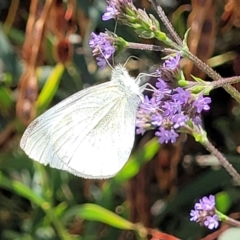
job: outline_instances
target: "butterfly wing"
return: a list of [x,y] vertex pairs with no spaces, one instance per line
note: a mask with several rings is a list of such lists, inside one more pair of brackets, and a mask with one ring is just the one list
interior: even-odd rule
[[78,176],[89,178],[107,178],[115,175],[121,169],[128,159],[133,145],[135,132],[135,122],[137,107],[140,101],[138,96],[132,96],[128,98],[125,96],[123,87],[118,83],[110,81],[106,83],[80,91],[61,102],[40,116],[31,123],[23,135],[20,145],[29,157],[43,164],[48,164],[52,167],[68,171]]

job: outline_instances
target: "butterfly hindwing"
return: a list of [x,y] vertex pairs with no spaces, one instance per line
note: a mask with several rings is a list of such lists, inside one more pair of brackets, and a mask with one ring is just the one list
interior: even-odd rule
[[140,101],[137,95],[135,99],[126,97],[121,85],[117,82],[109,82],[78,92],[55,106],[33,121],[25,132],[20,145],[29,156],[40,163],[47,164],[55,168],[66,170],[76,175],[88,178],[107,178],[113,176],[120,170],[127,160],[129,156],[134,142],[135,122],[137,107],[136,103]]

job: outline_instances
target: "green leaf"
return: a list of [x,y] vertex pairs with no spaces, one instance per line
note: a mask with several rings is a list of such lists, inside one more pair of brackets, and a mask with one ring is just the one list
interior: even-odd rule
[[184,35],[183,44],[184,48],[187,49],[188,49],[187,40],[189,33],[191,29],[192,28],[189,28]]
[[4,108],[5,111],[8,111],[11,106],[12,106],[13,102],[10,91],[9,89],[4,87],[0,87],[0,91],[1,107],[1,112]]
[[157,38],[158,40],[163,42],[167,44],[168,39],[165,33],[160,31],[156,31],[158,32],[154,32],[156,40]]
[[41,111],[47,108],[52,100],[57,90],[63,73],[65,68],[63,64],[59,63],[58,63],[52,71],[45,84],[40,94],[39,95],[37,102],[37,104],[39,111]]
[[25,37],[25,36],[24,32],[18,29],[13,27],[12,25],[10,29],[9,28],[8,36],[13,42],[19,45],[23,45]]
[[150,39],[154,38],[154,33],[151,31],[144,30],[140,29],[136,29],[138,30],[135,30],[136,34],[137,34],[141,37],[145,39]]
[[189,83],[187,83],[189,82],[184,79],[182,79],[178,81],[179,86],[184,87],[188,86]]
[[155,156],[159,149],[160,145],[156,138],[153,138],[153,139],[146,143],[145,146],[138,151],[133,154],[125,165],[123,169],[115,176],[114,180],[119,183],[120,183],[129,179],[133,177],[138,173],[140,169],[143,164],[149,161]]
[[3,175],[1,171],[0,174],[0,187],[7,189],[14,192],[19,195],[25,198],[39,206],[43,206],[45,202],[45,200],[39,196],[27,186],[20,182],[15,180],[10,180]]
[[196,82],[206,84],[206,83],[203,79],[196,77],[192,75],[191,76]]
[[232,203],[232,201],[228,193],[224,191],[222,192],[217,193],[215,197],[216,197],[216,204],[217,208],[220,212],[225,213],[228,211]]
[[84,204],[82,205],[73,207],[73,208],[68,211],[67,216],[68,219],[74,217],[72,216],[77,216],[83,219],[92,221],[96,221],[101,222],[114,227],[116,228],[128,230],[135,230],[137,229],[137,225],[128,221],[127,220],[112,212],[98,205],[94,204]]

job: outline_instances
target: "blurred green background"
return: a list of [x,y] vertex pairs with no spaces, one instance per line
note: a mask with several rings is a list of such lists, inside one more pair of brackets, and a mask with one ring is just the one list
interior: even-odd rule
[[[220,167],[212,156],[189,136],[182,135],[175,145],[159,146],[153,132],[149,132],[142,136],[138,136],[130,159],[121,172],[114,178],[107,180],[87,180],[76,177],[66,172],[53,169],[39,164],[29,159],[19,147],[19,142],[29,120],[82,88],[108,80],[111,73],[110,69],[99,70],[91,54],[91,50],[88,45],[89,36],[92,31],[99,33],[107,29],[114,31],[115,21],[102,22],[101,18],[107,3],[103,0],[34,1],[26,0],[19,1],[1,0],[0,5],[0,219],[0,240],[24,239],[28,240],[83,239],[90,240],[99,239],[103,240],[128,239],[162,239],[171,240],[170,236],[154,237],[150,229],[156,229],[182,239],[190,240],[200,239],[212,232],[189,220],[189,213],[198,198],[212,194],[216,195],[218,209],[226,214],[238,213],[240,196],[239,191],[228,174]],[[199,26],[190,38],[190,43],[197,42],[198,49],[190,49],[217,70],[224,77],[240,75],[239,36],[238,14],[235,9],[237,2],[233,1],[210,1],[210,6],[202,5],[197,1],[173,1],[159,1],[179,34],[183,36],[187,28],[193,24]],[[239,151],[240,136],[239,131],[240,109],[222,89],[213,92],[211,110],[203,116],[204,124],[213,143],[223,152],[238,171],[240,170]],[[115,61],[123,64],[129,56],[137,56],[139,60],[129,60],[128,67],[131,74],[136,76],[139,72],[150,70],[150,66],[160,64],[162,55],[157,52],[143,52],[136,49],[122,52]],[[129,28],[119,24],[117,28],[117,34],[129,41],[153,44],[160,44],[153,40],[142,40]],[[136,5],[156,15],[148,0],[136,1]],[[196,74],[196,69],[189,68],[189,64],[182,62],[186,72]],[[25,102],[20,102],[21,95]],[[226,5],[232,7],[225,10]]]

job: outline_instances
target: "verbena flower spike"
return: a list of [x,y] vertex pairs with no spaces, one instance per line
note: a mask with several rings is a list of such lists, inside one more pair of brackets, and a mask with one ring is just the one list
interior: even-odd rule
[[136,124],[137,128],[136,133],[141,134],[150,129],[156,129],[156,135],[158,138],[160,143],[167,143],[169,142],[174,143],[179,135],[178,133],[181,128],[191,122],[197,125],[201,126],[200,113],[204,110],[209,110],[209,105],[212,100],[208,97],[204,97],[201,95],[192,95],[191,92],[180,87],[175,87],[177,84],[177,76],[181,75],[179,66],[180,56],[178,53],[175,57],[169,56],[163,64],[162,69],[161,67],[156,71],[162,76],[157,79],[156,88],[150,97],[146,96],[143,103],[140,106],[138,111]]
[[194,210],[191,210],[190,217],[191,215],[190,221],[194,221],[200,223],[198,224],[203,225],[210,229],[213,229],[218,227],[219,225],[219,218],[217,214],[216,215],[215,202],[215,198],[212,194],[208,197],[204,196],[199,202],[194,205]]

